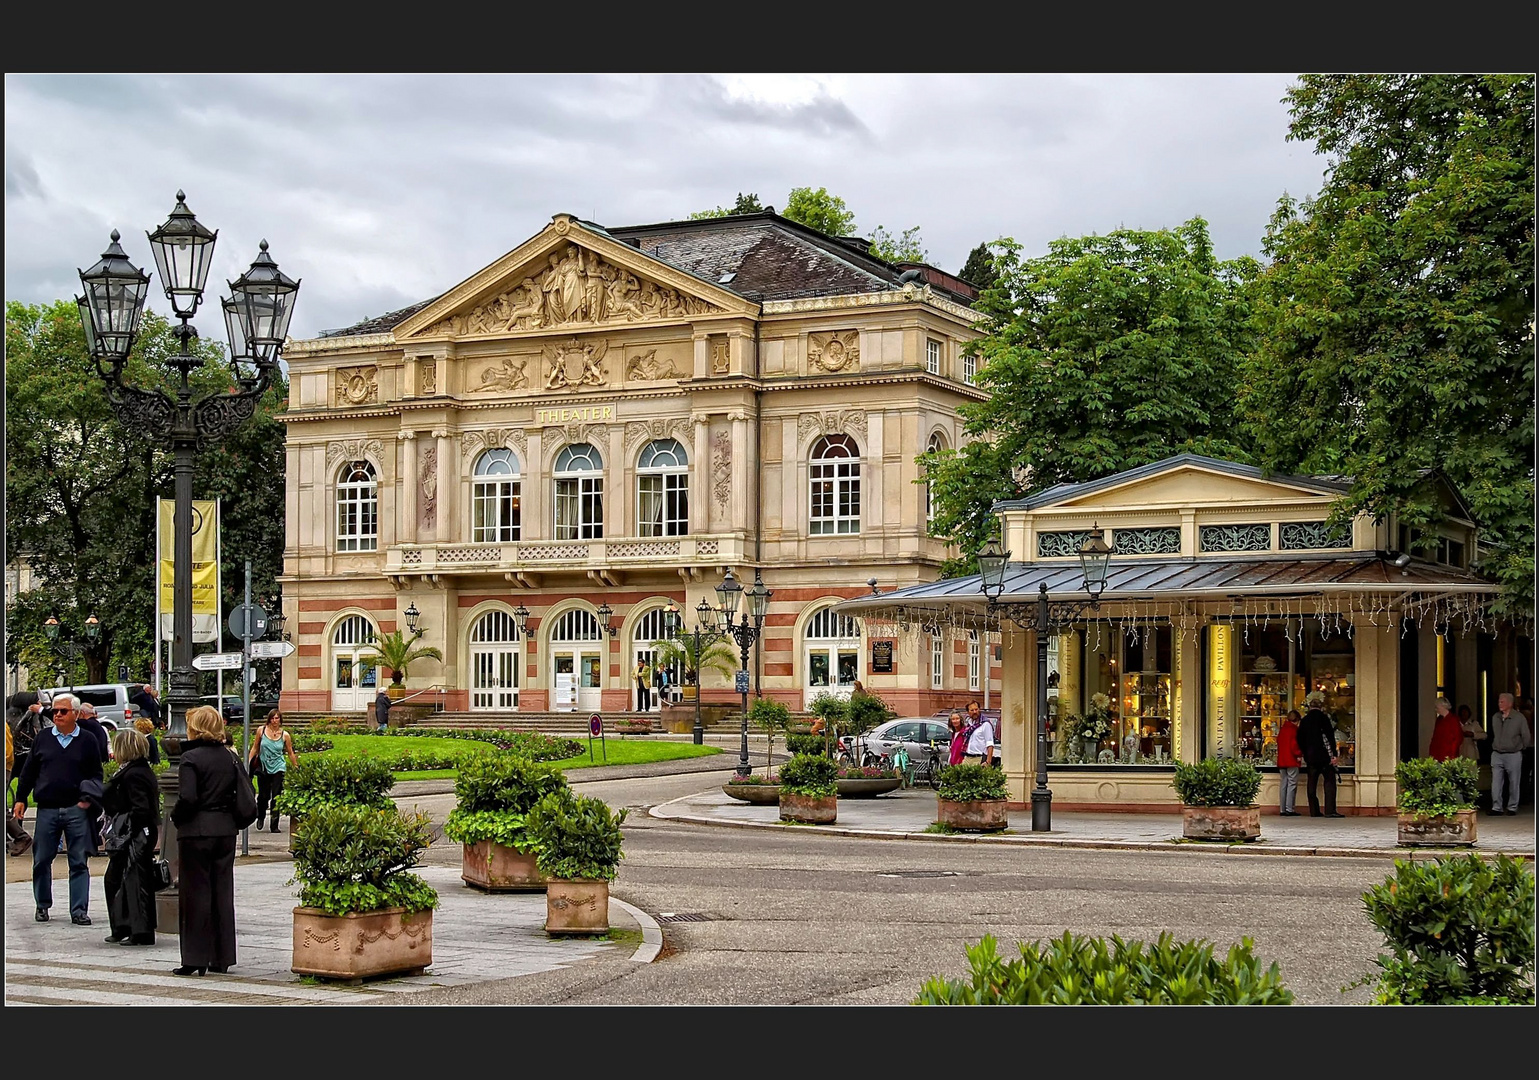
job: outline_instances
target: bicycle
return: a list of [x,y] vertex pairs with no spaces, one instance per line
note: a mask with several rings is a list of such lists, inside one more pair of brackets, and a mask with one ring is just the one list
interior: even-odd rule
[[[916,763],[913,769],[913,782],[924,781],[934,790],[939,789],[941,773],[948,764],[947,758],[942,756],[942,748],[933,740],[929,745],[929,749],[920,762]],[[949,745],[947,749],[949,756]]]

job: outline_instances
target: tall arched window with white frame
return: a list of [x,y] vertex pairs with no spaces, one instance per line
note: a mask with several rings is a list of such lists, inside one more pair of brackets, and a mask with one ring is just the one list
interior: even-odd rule
[[967,667],[968,675],[968,690],[978,692],[981,688],[981,658],[982,644],[978,630],[968,631],[967,649],[968,661]]
[[651,441],[644,447],[638,460],[638,500],[639,534],[643,536],[679,536],[688,534],[689,498],[689,460],[683,446],[674,438]]
[[554,472],[555,496],[555,539],[560,540],[595,539],[603,538],[603,459],[596,447],[585,443],[564,447],[556,459]]
[[945,641],[944,635],[938,630],[931,632],[930,684],[932,689],[942,689],[944,685]]
[[346,463],[338,475],[336,490],[337,527],[336,532],[337,552],[375,551],[378,543],[378,500],[377,479],[373,465],[365,459]]
[[861,640],[860,628],[856,618],[836,612],[831,605],[814,612],[808,620],[804,634],[806,662],[805,705],[809,704],[824,694],[846,699],[852,693],[855,681],[860,678]]
[[812,535],[855,534],[860,532],[861,510],[861,475],[860,452],[855,440],[849,435],[836,434],[822,437],[812,447],[809,470],[810,482],[809,529]]
[[519,460],[512,449],[494,448],[486,451],[477,458],[473,470],[472,513],[472,543],[493,543],[518,541],[521,537],[521,481]]
[[[934,501],[932,495],[931,486],[927,480],[924,486],[925,517],[927,526],[933,522],[935,513]],[[929,438],[926,449],[928,453],[934,453],[943,448],[944,444],[939,432],[934,432]]]

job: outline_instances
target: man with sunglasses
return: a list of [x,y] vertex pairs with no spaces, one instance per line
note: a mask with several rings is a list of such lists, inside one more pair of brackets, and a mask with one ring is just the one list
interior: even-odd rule
[[88,858],[92,845],[90,817],[94,810],[81,789],[91,780],[99,787],[104,776],[98,742],[77,725],[77,706],[72,694],[60,693],[52,699],[53,726],[37,737],[20,776],[13,812],[14,819],[23,819],[29,794],[35,797],[37,812],[33,851],[33,885],[37,922],[47,922],[52,901],[52,865],[61,833],[65,838],[69,871],[69,893],[71,922],[88,926],[89,879]]

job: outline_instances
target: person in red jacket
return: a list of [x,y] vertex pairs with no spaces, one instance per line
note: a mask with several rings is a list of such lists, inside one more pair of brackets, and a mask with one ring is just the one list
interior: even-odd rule
[[1464,730],[1448,699],[1440,696],[1435,700],[1436,718],[1428,753],[1429,757],[1439,761],[1446,761],[1459,756],[1464,738]]
[[1299,768],[1303,763],[1297,738],[1300,715],[1296,710],[1290,710],[1279,730],[1277,741],[1277,761],[1280,781],[1279,786],[1280,815],[1285,816],[1299,816],[1294,808],[1297,793]]

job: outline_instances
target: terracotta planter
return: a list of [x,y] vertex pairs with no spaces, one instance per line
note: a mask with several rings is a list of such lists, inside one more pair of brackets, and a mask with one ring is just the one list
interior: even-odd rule
[[1471,808],[1457,812],[1453,815],[1428,817],[1403,813],[1398,815],[1397,828],[1397,844],[1407,846],[1474,846],[1477,841],[1476,811]]
[[1189,839],[1224,841],[1249,841],[1257,839],[1261,834],[1260,815],[1260,806],[1253,805],[1248,807],[1221,807],[1183,806],[1183,837]]
[[608,912],[609,882],[601,880],[549,879],[546,884],[547,906],[547,919],[544,929],[550,935],[604,934],[609,930]]
[[393,974],[420,973],[432,962],[432,909],[410,914],[398,907],[368,913],[331,916],[319,909],[297,907],[293,911],[292,971],[296,974],[350,980]]
[[974,831],[999,831],[1008,828],[1008,804],[1004,799],[985,800],[955,801],[937,798],[937,822],[959,830]]
[[835,822],[837,814],[837,795],[821,796],[807,796],[790,793],[782,790],[778,799],[780,820],[814,824],[826,824]]
[[779,784],[754,785],[744,784],[724,784],[722,790],[732,798],[755,805],[776,805],[779,801]]
[[540,891],[545,888],[546,879],[539,873],[534,855],[525,855],[511,847],[485,840],[472,844],[462,845],[462,879],[470,886],[490,892],[517,892]]
[[842,798],[861,798],[874,797],[898,789],[902,783],[902,777],[868,779],[864,778],[837,779],[838,796]]

